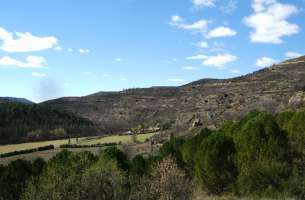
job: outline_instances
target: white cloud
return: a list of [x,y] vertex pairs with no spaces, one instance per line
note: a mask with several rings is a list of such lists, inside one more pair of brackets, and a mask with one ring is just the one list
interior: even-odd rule
[[182,68],[185,70],[198,70],[198,68],[196,67],[190,66],[186,66]]
[[121,78],[121,81],[127,81],[129,79],[125,78]]
[[59,51],[62,51],[63,50],[61,46],[57,46],[56,45],[55,50]]
[[207,58],[208,56],[201,54],[197,54],[199,55],[192,56],[185,58],[188,60],[203,60]]
[[210,56],[204,60],[202,64],[208,66],[212,66],[217,68],[218,69],[224,69],[226,64],[233,62],[237,60],[237,57],[230,54],[221,54],[214,56]]
[[40,68],[46,65],[47,65],[46,59],[42,57],[32,56],[28,56],[25,61],[25,62],[17,60],[17,59],[12,58],[8,56],[3,56],[5,57],[0,58],[0,65],[7,67],[11,67],[26,68]]
[[15,52],[26,52],[41,51],[43,50],[52,48],[57,45],[57,39],[54,37],[49,36],[47,37],[41,37],[35,36],[28,32],[23,33],[17,32],[15,34],[11,33],[4,29],[4,28],[0,27],[0,40],[2,40],[2,44],[0,47],[1,50],[12,53]]
[[81,48],[80,47],[79,52],[83,54],[88,53],[90,53],[90,50],[88,49],[84,49]]
[[196,22],[195,22],[192,24],[185,24],[181,25],[181,29],[182,28],[186,30],[195,31],[205,31],[207,29],[208,21],[204,20],[200,20]]
[[200,48],[208,48],[209,47],[208,43],[203,41],[204,42],[199,42],[197,46]]
[[274,59],[267,57],[262,57],[258,59],[257,58],[256,65],[257,66],[262,68],[267,67],[268,67],[278,62]]
[[208,21],[206,20],[200,20],[195,22],[191,24],[188,24],[184,23],[184,19],[177,15],[173,15],[171,18],[170,25],[180,29],[182,29],[195,32],[205,32],[207,29],[208,25]]
[[73,52],[74,50],[72,48],[68,48],[67,52],[68,51],[69,52]]
[[303,56],[302,55],[302,54],[295,52],[286,52],[285,56],[290,59],[291,59],[295,58]]
[[298,25],[288,22],[287,19],[293,15],[297,14],[298,10],[295,6],[288,4],[282,4],[275,0],[253,0],[252,6],[254,13],[244,19],[244,23],[250,28],[254,29],[250,34],[250,38],[251,42],[264,43],[268,43],[279,44],[283,42],[282,37],[287,36],[293,35],[298,33],[300,29]]
[[217,0],[192,0],[193,4],[196,8],[208,7],[212,7],[215,6],[215,1]]
[[32,75],[34,77],[45,77],[48,75],[44,73],[33,72]]
[[236,35],[237,33],[236,31],[231,29],[232,28],[226,27],[221,27],[223,26],[216,28],[210,31],[206,37],[209,38],[227,37],[231,37]]
[[181,17],[177,15],[173,15],[171,18],[171,22],[174,23],[183,23],[184,21]]
[[234,74],[239,74],[241,72],[239,70],[235,69],[234,69],[230,71]]
[[179,78],[170,78],[172,79],[168,79],[168,81],[173,82],[183,82],[186,80]]
[[117,62],[125,62],[125,59],[123,58],[115,58],[114,60]]

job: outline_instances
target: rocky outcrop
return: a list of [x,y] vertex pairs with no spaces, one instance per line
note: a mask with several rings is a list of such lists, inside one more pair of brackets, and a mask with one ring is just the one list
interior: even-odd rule
[[290,99],[289,102],[288,106],[289,104],[289,107],[297,108],[300,107],[305,107],[305,92],[303,91],[298,91],[300,92],[296,92]]
[[287,108],[291,106],[295,108],[304,106],[305,67],[305,56],[300,58],[287,61],[259,71],[243,76],[231,79],[222,80],[212,79],[204,79],[179,87],[156,87],[144,89],[135,89],[118,92],[103,92],[83,97],[63,98],[46,102],[45,103],[60,109],[71,111],[93,121],[105,130],[113,130],[113,131],[130,129],[140,124],[144,124],[148,126],[170,122],[174,122],[172,127],[186,129],[199,124],[208,127],[216,127],[225,120],[233,120],[243,116],[253,109],[263,109],[275,113]]

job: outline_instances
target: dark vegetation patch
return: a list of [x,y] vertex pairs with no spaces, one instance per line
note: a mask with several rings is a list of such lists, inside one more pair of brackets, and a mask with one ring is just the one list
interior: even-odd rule
[[16,103],[4,103],[0,105],[0,145],[5,144],[22,143],[20,142],[37,141],[59,139],[71,137],[79,137],[93,135],[97,132],[96,126],[90,121],[67,112],[59,111],[48,106],[33,104],[33,105]]
[[11,152],[0,154],[0,158],[2,158],[14,156],[18,155],[27,154],[40,151],[45,151],[54,149],[54,146],[53,145],[50,145],[46,146],[35,148],[23,150]]
[[74,148],[89,148],[104,147],[115,146],[118,144],[116,143],[104,143],[102,144],[97,144],[87,145],[71,144],[66,144],[60,145],[60,148],[67,148],[65,149]]

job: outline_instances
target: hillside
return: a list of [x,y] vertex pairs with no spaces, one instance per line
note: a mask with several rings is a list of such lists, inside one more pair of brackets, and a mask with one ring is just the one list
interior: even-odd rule
[[23,98],[7,97],[0,97],[0,103],[17,103],[30,104],[34,104],[33,102],[27,99]]
[[67,97],[45,102],[42,104],[51,106],[58,109],[72,112],[83,117],[91,120],[105,130],[111,131],[124,130],[129,129],[141,124],[148,126],[154,126],[159,123],[163,123],[172,122],[174,127],[184,129],[188,129],[196,122],[207,127],[214,127],[229,119],[237,119],[254,109],[261,109],[266,110],[272,113],[276,113],[289,107],[300,107],[305,106],[305,56],[299,58],[286,61],[268,68],[243,76],[231,79],[218,80],[216,79],[204,79],[185,85],[178,87],[157,87],[142,89],[132,89],[119,92],[103,92],[83,97]]
[[[88,128],[93,127],[93,123],[88,120],[67,112],[54,109],[48,106],[33,104],[32,105],[17,103],[0,103],[0,144],[6,144],[23,142],[30,141],[34,141],[54,139],[65,138],[72,136],[80,136],[85,130],[88,131]],[[88,133],[83,134],[93,134],[92,130]]]

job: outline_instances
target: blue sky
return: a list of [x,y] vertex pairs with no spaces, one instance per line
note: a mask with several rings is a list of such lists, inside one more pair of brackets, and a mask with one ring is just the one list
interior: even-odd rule
[[227,78],[242,75],[283,60],[305,54],[305,35],[304,31],[305,23],[305,0],[167,0],[92,0],[88,1],[62,0],[10,0],[1,3],[0,22],[0,96],[24,97],[37,102],[63,96],[81,96],[100,91],[107,91],[120,90],[128,88],[158,86],[175,86],[180,85],[203,78]]

